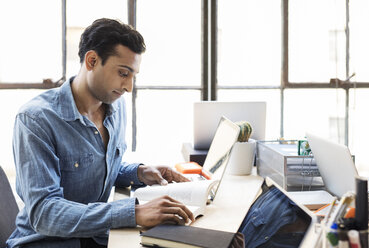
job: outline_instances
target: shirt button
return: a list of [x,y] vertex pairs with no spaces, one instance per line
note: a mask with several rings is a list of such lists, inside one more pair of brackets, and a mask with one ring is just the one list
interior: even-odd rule
[[97,130],[93,133],[96,135],[99,133]]
[[132,181],[130,181],[130,184],[133,185],[135,183]]
[[269,239],[269,237],[267,236],[265,236],[265,240]]
[[79,167],[79,164],[77,162],[73,165],[77,168]]

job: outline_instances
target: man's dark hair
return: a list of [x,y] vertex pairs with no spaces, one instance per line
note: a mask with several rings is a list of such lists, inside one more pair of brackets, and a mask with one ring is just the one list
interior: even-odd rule
[[83,63],[85,54],[89,51],[92,50],[96,51],[98,55],[102,60],[102,65],[104,65],[109,56],[116,55],[115,47],[120,44],[127,47],[134,52],[138,54],[143,53],[146,49],[145,43],[143,38],[140,33],[131,27],[130,25],[124,24],[116,20],[102,18],[94,21],[90,26],[86,28],[81,37],[79,45],[79,50],[78,54],[80,58],[80,63]]

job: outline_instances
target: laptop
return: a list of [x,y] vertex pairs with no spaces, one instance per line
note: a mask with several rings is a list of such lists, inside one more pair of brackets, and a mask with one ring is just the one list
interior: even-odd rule
[[253,132],[251,136],[252,139],[261,140],[265,140],[266,106],[266,102],[230,102],[208,101],[202,101],[200,102],[195,102],[193,111],[194,115],[194,148],[200,150],[205,150],[209,149],[211,143],[215,133],[219,119],[223,116],[225,116],[234,122],[245,120],[244,121],[249,121],[253,128]]
[[[212,180],[208,180],[205,178],[199,178],[197,174],[192,175],[194,178],[191,183],[184,186],[185,183],[172,183],[167,186],[154,185],[144,187],[139,189],[133,188],[131,190],[131,197],[137,197],[141,204],[146,202],[151,199],[163,195],[168,195],[184,203],[191,212],[196,216],[202,215],[202,212],[205,211],[205,205],[210,203],[215,197],[221,182],[228,163],[230,154],[234,144],[238,138],[240,130],[239,126],[230,121],[225,117],[221,117],[215,134],[208,153],[204,163],[203,169]],[[190,177],[192,174],[184,174],[184,176]],[[195,200],[199,204],[193,204]]]
[[[213,138],[203,166],[203,171],[208,175],[214,180],[219,180],[218,184],[213,190],[211,196],[211,200],[215,199],[215,195],[220,184],[229,161],[230,154],[233,147],[238,138],[240,130],[239,126],[234,123],[225,117],[223,115],[220,119]],[[203,176],[196,174],[183,174],[193,181],[202,180],[207,180]]]
[[351,191],[355,192],[355,178],[358,174],[353,160],[348,147],[338,143],[336,143],[309,133],[307,133],[306,136],[314,156],[316,162],[318,167],[326,189],[331,194],[341,198],[346,192]]
[[[158,231],[162,235],[155,235],[151,236],[149,233],[143,234],[149,238],[142,238],[142,243],[148,246],[157,247],[195,247],[247,247],[251,248],[258,247],[301,247],[305,248],[316,247],[319,241],[320,231],[316,226],[317,221],[316,217],[306,208],[296,203],[288,197],[285,191],[267,176],[260,188],[255,188],[255,191],[260,191],[243,220],[241,219],[235,230],[223,229],[224,221],[233,221],[228,219],[229,215],[225,212],[214,221],[219,225],[214,226],[200,225],[184,226],[176,225],[155,227],[148,232],[154,233]],[[244,238],[244,245],[241,244],[239,233],[242,233]],[[217,240],[216,243],[209,241],[209,239]],[[233,233],[238,232],[236,236]],[[195,235],[201,232],[201,235]]]
[[238,232],[243,233],[245,240],[245,247],[316,247],[319,241],[320,233],[316,227],[317,221],[317,217],[313,215],[311,211],[304,206],[296,202],[288,196],[287,192],[271,179],[266,177],[261,187],[260,192],[248,211],[244,219],[239,227]]

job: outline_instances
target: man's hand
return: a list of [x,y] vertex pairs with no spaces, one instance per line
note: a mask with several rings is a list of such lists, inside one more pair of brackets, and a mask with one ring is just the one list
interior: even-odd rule
[[152,227],[163,223],[184,224],[190,221],[194,220],[193,214],[186,206],[179,202],[168,196],[162,196],[146,203],[147,204],[137,205],[135,206],[136,224],[146,228]]
[[139,180],[147,185],[151,185],[155,184],[166,185],[170,182],[185,182],[190,180],[186,178],[186,177],[167,166],[156,166],[156,167],[144,165],[140,165],[138,168],[138,178]]

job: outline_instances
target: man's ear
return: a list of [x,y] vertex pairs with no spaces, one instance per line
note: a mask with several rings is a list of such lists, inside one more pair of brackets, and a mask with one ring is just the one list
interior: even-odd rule
[[87,69],[88,70],[92,70],[97,64],[98,58],[99,58],[96,52],[92,50],[88,51],[85,55],[85,59],[84,62]]

